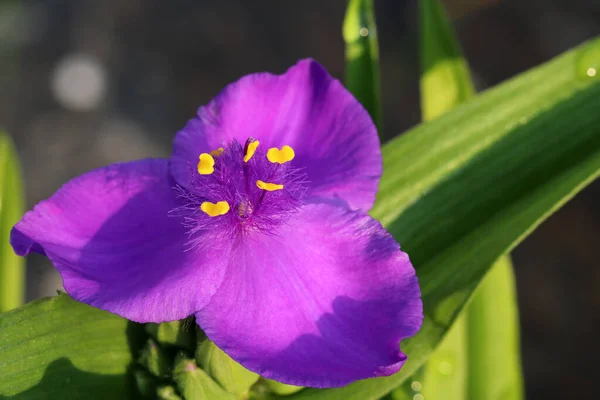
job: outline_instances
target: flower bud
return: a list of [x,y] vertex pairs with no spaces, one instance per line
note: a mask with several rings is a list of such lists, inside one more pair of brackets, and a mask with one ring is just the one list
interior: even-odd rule
[[159,400],[182,400],[182,399],[177,393],[174,387],[169,385],[162,385],[157,388],[156,393],[156,398]]
[[164,349],[157,345],[157,343],[152,339],[148,339],[144,347],[141,352],[138,362],[143,366],[153,375],[159,378],[168,377],[170,366],[170,360]]
[[194,323],[187,319],[185,319],[180,321],[166,322],[160,324],[150,323],[146,324],[145,328],[147,333],[159,343],[165,345],[169,345],[179,347],[188,350],[193,351],[195,343]]
[[227,391],[240,396],[247,394],[250,389],[259,378],[257,374],[248,370],[236,362],[219,348],[211,340],[205,339],[199,341],[196,349],[195,356],[197,364]]
[[205,372],[197,366],[194,360],[189,358],[182,352],[178,354],[175,360],[173,375],[178,390],[186,400],[203,400],[207,399],[216,400],[237,400],[237,397],[232,394],[228,393],[222,388]]

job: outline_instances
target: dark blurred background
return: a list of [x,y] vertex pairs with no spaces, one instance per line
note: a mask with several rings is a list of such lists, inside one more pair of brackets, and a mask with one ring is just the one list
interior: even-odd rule
[[[346,4],[345,0],[319,1],[232,1],[52,0],[38,1],[0,0],[0,124],[13,134],[24,163],[28,207],[49,196],[65,181],[90,169],[110,163],[152,156],[168,157],[173,136],[195,112],[197,107],[209,101],[223,86],[245,74],[258,71],[282,72],[301,57],[315,57],[334,75],[342,79],[344,60],[341,26]],[[595,182],[548,220],[514,251],[521,315],[523,365],[528,399],[599,399],[600,270],[597,263],[600,232],[600,182]],[[600,32],[600,0],[445,0],[480,91],[543,62]],[[376,0],[383,86],[385,137],[394,136],[419,123],[417,24],[416,0]],[[46,258],[31,256],[28,262],[27,300],[54,294],[61,281]]]

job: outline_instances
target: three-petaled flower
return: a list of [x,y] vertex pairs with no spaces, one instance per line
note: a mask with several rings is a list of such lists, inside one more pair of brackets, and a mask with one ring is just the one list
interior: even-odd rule
[[419,285],[413,267],[391,235],[365,213],[374,202],[383,162],[375,126],[365,110],[342,85],[313,60],[303,60],[282,75],[251,74],[228,86],[175,136],[171,159],[150,159],[111,165],[77,177],[25,215],[11,232],[11,243],[19,256],[34,252],[45,254],[60,272],[66,290],[74,299],[139,322],[158,322],[182,319],[191,315],[211,340],[243,366],[268,378],[296,385],[319,387],[340,386],[359,379],[391,374],[399,370],[407,358],[399,349],[399,341],[416,333],[423,319]]

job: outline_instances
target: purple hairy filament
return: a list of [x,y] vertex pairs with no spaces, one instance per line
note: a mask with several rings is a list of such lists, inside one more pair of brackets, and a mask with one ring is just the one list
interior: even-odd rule
[[[259,141],[249,137],[244,146],[235,140],[225,146],[210,152],[200,154],[196,172],[191,174],[190,190],[181,187],[177,189],[184,205],[173,212],[184,217],[190,240],[190,247],[195,248],[201,244],[193,239],[199,235],[214,235],[220,239],[243,236],[252,231],[274,232],[275,228],[294,214],[302,203],[302,198],[306,189],[306,175],[300,170],[293,167],[294,150],[289,146],[279,148],[262,149]],[[204,239],[201,243],[210,243]]]

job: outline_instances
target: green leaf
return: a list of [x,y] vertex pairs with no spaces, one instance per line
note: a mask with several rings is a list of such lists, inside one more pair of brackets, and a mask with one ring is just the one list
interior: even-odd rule
[[0,131],[0,313],[4,312],[19,306],[23,303],[24,297],[25,260],[15,255],[9,243],[10,230],[23,214],[24,210],[24,198],[21,172],[17,153],[10,139],[6,133]]
[[[468,67],[443,6],[439,0],[421,0],[419,4],[420,28],[421,77],[420,82],[422,117],[424,121],[432,120],[473,97],[474,91]],[[463,312],[454,324],[424,367],[423,376],[423,395],[428,399],[464,399],[466,392],[467,370],[467,330]],[[401,386],[397,391],[404,390]]]
[[222,388],[204,371],[198,367],[193,359],[189,359],[182,352],[176,357],[173,377],[180,392],[186,400],[235,400],[237,397],[227,392]]
[[377,34],[373,0],[349,0],[343,26],[343,35],[346,47],[345,85],[362,104],[372,117],[379,131],[381,132],[380,82],[379,60]]
[[[498,398],[518,400],[522,398],[522,380],[520,372],[518,313],[511,261],[508,255],[502,257],[493,268],[501,269],[505,272],[490,271],[473,297],[471,304],[462,312],[425,366],[422,394],[428,399],[487,399]],[[450,23],[439,0],[421,0],[420,5],[422,73],[421,86],[421,101],[424,120],[432,119],[448,111],[457,105],[473,97],[473,89],[467,63],[463,56]],[[494,297],[484,292],[490,288],[494,291],[500,287],[503,297]],[[504,334],[501,340],[487,332],[497,330]],[[486,308],[494,318],[478,318],[486,314]],[[475,315],[470,311],[473,306],[479,311]],[[489,353],[490,344],[495,351]],[[494,370],[493,374],[485,373]]]
[[454,33],[450,22],[445,13],[443,6],[439,0],[419,0],[420,33],[420,47],[421,69],[420,88],[422,115],[423,121],[429,121],[445,113],[460,104],[472,98],[474,94],[474,90],[468,67]]
[[251,386],[259,379],[259,375],[248,370],[236,362],[219,348],[211,340],[205,339],[197,345],[195,356],[197,364],[210,376],[227,391],[234,394],[241,395],[247,394]]
[[421,395],[423,378],[424,368],[419,368],[410,378],[405,381],[398,387],[392,391],[388,394],[381,398],[381,400],[417,400],[424,398],[417,395]]
[[479,287],[472,300],[466,308],[466,315],[469,343],[468,350],[468,399],[498,399],[515,400],[524,398],[520,361],[519,331],[518,310],[515,290],[513,269],[509,257],[502,257],[492,268]]
[[133,387],[126,377],[126,372],[132,365],[132,351],[138,346],[140,326],[107,312],[76,302],[66,295],[62,294],[57,297],[38,300],[19,308],[0,315],[0,398],[6,396],[12,399],[108,399],[112,400],[130,398]]
[[451,328],[427,361],[424,367],[424,375],[422,383],[423,389],[422,393],[425,398],[433,400],[454,399],[466,399],[468,374],[468,349],[471,345],[468,341],[468,334],[465,316],[466,312],[463,311],[455,321]]
[[593,40],[483,94],[433,121],[421,125],[383,147],[384,170],[377,202],[372,212],[400,242],[416,267],[421,285],[425,317],[422,329],[416,336],[403,342],[402,348],[408,355],[408,361],[399,373],[389,377],[359,381],[342,388],[321,390],[305,389],[287,398],[291,399],[366,400],[377,399],[401,384],[424,363],[446,333],[459,312],[494,262],[514,247],[548,216],[599,175],[600,169],[600,98],[600,84],[597,78],[581,76],[581,70],[598,61],[600,41]]
[[437,0],[419,0],[420,29],[420,47],[421,75],[420,84],[422,116],[425,121],[430,120],[446,112],[460,103],[472,97],[474,90],[468,67],[454,34],[450,21],[446,16],[442,4]]

